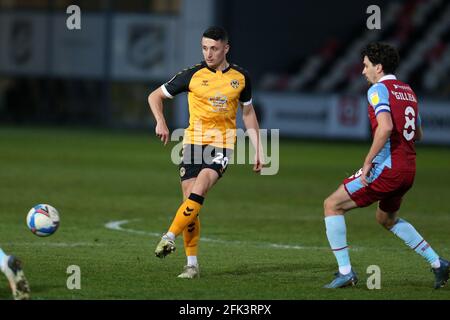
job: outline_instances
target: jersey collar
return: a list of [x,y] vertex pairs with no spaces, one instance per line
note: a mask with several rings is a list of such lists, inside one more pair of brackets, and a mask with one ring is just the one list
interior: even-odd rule
[[[207,65],[206,61],[202,61],[202,63],[204,66],[205,67],[212,72],[216,73],[216,70],[212,68],[211,68]],[[222,73],[225,73],[231,69],[231,63],[229,63],[228,67],[223,70],[222,69]]]
[[380,78],[378,82],[381,82],[387,80],[395,80],[397,79],[395,75],[389,74],[387,75],[386,75]]

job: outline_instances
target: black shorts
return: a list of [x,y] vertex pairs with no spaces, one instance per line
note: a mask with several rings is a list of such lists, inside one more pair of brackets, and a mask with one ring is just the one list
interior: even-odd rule
[[199,145],[187,144],[183,146],[182,161],[179,166],[179,172],[181,181],[197,177],[201,170],[205,168],[211,169],[217,172],[220,179],[226,170],[228,163],[233,151],[232,149],[220,148],[209,145]]

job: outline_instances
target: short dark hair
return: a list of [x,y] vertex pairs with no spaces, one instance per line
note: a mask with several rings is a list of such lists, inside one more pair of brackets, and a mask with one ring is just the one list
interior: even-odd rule
[[371,42],[362,50],[361,55],[363,59],[366,55],[370,62],[375,65],[380,63],[383,67],[384,74],[393,74],[396,70],[399,64],[399,54],[396,48],[386,43],[376,42]]
[[210,27],[204,31],[203,36],[204,37],[212,39],[216,41],[218,41],[220,40],[224,42],[228,42],[228,35],[227,31],[223,28],[219,26],[212,26]]

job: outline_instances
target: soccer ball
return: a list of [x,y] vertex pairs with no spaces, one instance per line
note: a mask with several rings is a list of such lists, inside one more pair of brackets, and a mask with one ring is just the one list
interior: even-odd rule
[[26,221],[28,227],[36,236],[44,237],[52,235],[59,228],[60,219],[58,211],[53,207],[47,204],[39,204],[29,210]]

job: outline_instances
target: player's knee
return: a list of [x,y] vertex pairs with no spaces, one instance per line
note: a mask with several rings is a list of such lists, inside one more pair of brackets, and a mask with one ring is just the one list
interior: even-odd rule
[[389,230],[393,227],[395,223],[395,219],[391,219],[388,217],[387,217],[384,215],[377,214],[376,217],[377,222],[383,227],[388,230]]
[[376,219],[377,223],[384,227],[385,227],[385,219],[384,219],[378,215],[376,215]]
[[331,197],[329,197],[325,199],[323,204],[324,208],[324,214],[325,216],[332,215],[336,214],[338,210],[336,201]]

